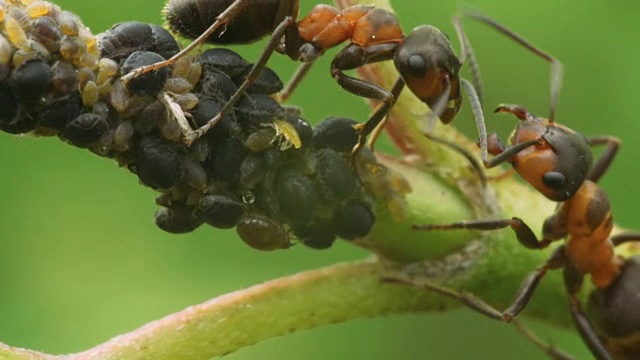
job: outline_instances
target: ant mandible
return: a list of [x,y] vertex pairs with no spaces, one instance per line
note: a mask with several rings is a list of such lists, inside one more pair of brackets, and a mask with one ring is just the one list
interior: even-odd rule
[[[286,98],[307,72],[314,61],[328,49],[348,41],[348,45],[335,56],[331,64],[331,74],[341,87],[355,95],[378,100],[383,103],[364,124],[358,126],[359,140],[354,149],[354,153],[365,144],[367,135],[383,122],[385,116],[406,84],[413,93],[429,106],[441,109],[438,113],[443,123],[449,123],[457,113],[461,105],[459,69],[466,57],[474,58],[458,18],[453,20],[462,48],[460,60],[455,54],[448,37],[437,28],[427,25],[418,26],[407,37],[403,34],[396,16],[388,10],[370,5],[352,5],[340,10],[328,5],[317,5],[303,20],[297,21],[300,0],[169,0],[165,8],[166,18],[171,29],[187,37],[196,37],[194,41],[177,54],[165,61],[136,69],[123,77],[124,82],[144,73],[170,65],[202,43],[207,42],[216,44],[247,43],[271,34],[270,40],[244,82],[216,116],[206,124],[186,135],[186,142],[190,143],[205,133],[221,119],[225,112],[229,111],[247,88],[257,79],[273,51],[277,51],[303,63],[282,96]],[[393,60],[400,76],[390,91],[369,82],[348,76],[343,71],[386,60]],[[475,79],[479,79],[478,69],[471,68]],[[481,93],[479,80],[474,80],[476,90]],[[464,85],[465,89],[475,92],[474,86]]]

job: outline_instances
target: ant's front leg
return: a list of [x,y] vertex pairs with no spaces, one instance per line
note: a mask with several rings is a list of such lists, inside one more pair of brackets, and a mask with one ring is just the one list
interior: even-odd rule
[[[518,218],[489,220],[475,220],[446,224],[414,225],[413,230],[425,230],[429,231],[440,230],[457,230],[461,229],[486,231],[503,229],[509,227],[514,231],[519,242],[528,249],[544,249],[553,241],[560,239],[566,235],[566,226],[562,220],[562,213],[551,215],[545,222],[543,229],[543,238],[539,240],[528,225]],[[537,285],[548,270],[562,267],[567,261],[564,251],[564,246],[560,246],[543,265],[531,273],[523,282],[512,303],[504,312],[500,313],[500,318],[506,321],[510,321],[519,314],[529,301]],[[487,312],[479,311],[485,314]],[[464,304],[466,302],[461,299]]]
[[383,103],[364,124],[359,125],[357,128],[359,135],[358,141],[351,154],[355,154],[360,148],[366,144],[366,138],[383,120],[389,111],[398,96],[404,87],[404,82],[400,77],[396,82],[390,92],[379,86],[367,81],[348,76],[342,71],[355,69],[368,64],[392,59],[397,45],[396,43],[384,43],[364,47],[354,44],[350,44],[339,52],[335,57],[331,63],[331,74],[341,87],[347,91],[355,95],[371,99],[379,100]]
[[519,242],[528,249],[545,249],[554,239],[543,237],[543,239],[539,240],[528,225],[519,218],[514,217],[510,219],[471,220],[448,224],[413,225],[413,230],[433,231],[434,230],[479,230],[483,231],[503,229],[509,227],[514,231]]

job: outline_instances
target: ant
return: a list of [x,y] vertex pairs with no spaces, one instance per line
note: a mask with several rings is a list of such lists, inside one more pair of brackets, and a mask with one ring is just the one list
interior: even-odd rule
[[[565,133],[569,136],[555,137],[550,128],[534,127],[549,120],[537,118],[522,107],[513,105],[503,105],[498,108],[498,112],[510,112],[522,119],[520,125],[526,122],[541,122],[518,127],[512,139],[520,139],[541,128],[545,133],[536,135],[535,146],[529,145],[526,154],[522,150],[514,155],[498,157],[519,146],[514,145],[493,159],[512,161],[517,172],[527,174],[526,180],[535,179],[543,170],[547,171],[534,186],[544,185],[547,197],[552,198],[559,192],[562,198],[570,191],[573,195],[561,201],[555,213],[544,221],[541,240],[537,238],[529,226],[518,218],[491,220],[477,220],[441,225],[414,225],[415,230],[451,230],[458,229],[481,230],[495,230],[511,227],[522,245],[530,249],[544,249],[554,241],[566,238],[566,243],[554,250],[546,262],[527,277],[518,291],[514,301],[505,311],[501,312],[482,302],[465,294],[448,293],[477,311],[496,319],[510,322],[524,309],[539,282],[549,270],[562,268],[569,299],[570,312],[579,332],[596,359],[611,359],[609,353],[585,314],[578,298],[584,275],[590,274],[595,290],[590,297],[597,299],[590,302],[596,313],[615,313],[611,316],[600,316],[599,322],[608,324],[604,338],[609,344],[624,336],[636,343],[631,343],[620,340],[622,351],[640,353],[640,316],[637,311],[640,301],[637,278],[640,274],[639,256],[626,260],[614,254],[614,247],[625,242],[640,241],[640,233],[630,232],[610,236],[614,224],[607,195],[596,183],[609,166],[618,148],[618,140],[611,137],[592,137],[588,143],[595,144],[607,143],[609,147],[576,189],[566,189],[563,171],[563,167],[572,162],[572,156],[590,157],[590,148],[587,154],[576,133]],[[549,143],[541,135],[565,141],[556,153],[551,148],[558,143]],[[568,173],[576,178],[581,178],[580,174]],[[611,309],[611,303],[618,303]],[[532,142],[524,140],[521,144]]]
[[[487,17],[477,13],[466,13],[467,16],[491,26],[551,63],[551,111],[548,119],[537,117],[520,105],[499,105],[495,112],[512,113],[521,120],[510,138],[510,146],[505,147],[495,133],[480,139],[481,155],[484,166],[489,169],[507,161],[523,179],[550,200],[559,202],[558,209],[544,222],[542,238],[538,239],[530,227],[519,218],[492,220],[475,220],[441,225],[414,225],[414,230],[495,230],[511,227],[522,245],[531,249],[544,249],[554,241],[566,238],[565,244],[555,249],[547,261],[524,280],[512,303],[503,313],[470,294],[460,293],[426,282],[418,285],[450,297],[491,318],[511,322],[526,306],[540,281],[549,270],[563,269],[571,316],[582,338],[597,359],[609,359],[613,356],[636,357],[640,354],[640,285],[636,278],[640,275],[640,256],[624,259],[614,254],[614,248],[623,243],[640,240],[640,233],[630,232],[610,236],[613,224],[608,197],[596,184],[608,168],[619,148],[619,140],[609,136],[587,137],[553,121],[562,78],[562,66],[555,58],[532,45],[528,41]],[[591,275],[594,287],[588,307],[594,327],[583,310],[577,295],[586,274]],[[518,326],[521,331],[554,358],[561,359],[567,357],[551,346],[542,344],[535,336]],[[484,118],[481,107],[474,107],[473,112],[479,129],[484,129]],[[594,165],[591,146],[606,145],[605,149]],[[401,278],[391,280],[409,283],[413,281]],[[471,99],[471,103],[479,103],[478,99]],[[488,160],[489,153],[495,157]]]
[[[452,19],[461,44],[461,57],[457,57],[446,34],[431,25],[417,26],[407,37],[403,34],[396,16],[388,10],[370,5],[350,5],[341,10],[328,5],[317,5],[302,20],[297,20],[300,0],[170,0],[164,9],[169,28],[183,35],[197,38],[180,52],[167,60],[136,69],[123,77],[125,82],[143,74],[172,64],[202,43],[226,44],[251,42],[271,34],[270,40],[243,83],[216,116],[206,124],[186,135],[186,142],[190,143],[205,133],[228,112],[260,74],[273,52],[278,51],[303,62],[280,99],[285,99],[302,79],[316,59],[327,50],[345,42],[349,42],[331,61],[331,74],[341,87],[352,94],[381,101],[382,103],[364,124],[357,125],[358,141],[353,150],[354,155],[365,143],[367,136],[373,132],[371,146],[378,134],[375,129],[384,125],[385,116],[405,86],[431,108],[443,108],[437,113],[444,124],[450,123],[461,107],[459,70],[467,56],[473,66],[473,53],[465,37],[459,18]],[[392,59],[400,76],[390,90],[360,79],[348,76],[343,72],[369,64]],[[472,66],[474,86],[463,86],[468,90],[481,93],[479,70]],[[435,122],[433,114],[428,120]]]
[[[505,147],[495,134],[488,135],[482,153],[484,167],[490,168],[508,161],[520,176],[550,200],[559,202],[558,209],[544,222],[542,238],[538,239],[530,227],[519,218],[465,221],[451,224],[414,225],[414,230],[495,230],[511,227],[522,245],[531,249],[544,249],[554,241],[566,238],[565,244],[555,249],[547,261],[524,280],[512,303],[503,313],[469,294],[459,293],[430,284],[420,284],[427,288],[457,299],[471,308],[492,318],[510,322],[525,308],[540,281],[550,269],[563,269],[571,316],[580,334],[596,359],[610,359],[612,354],[633,354],[637,356],[640,350],[640,315],[637,314],[640,303],[636,276],[640,275],[639,256],[626,260],[614,254],[614,247],[623,243],[640,240],[640,233],[631,232],[610,236],[613,225],[609,202],[606,193],[595,184],[607,170],[619,148],[619,140],[609,136],[587,137],[555,122],[552,118],[539,118],[520,105],[502,105],[497,107],[496,112],[513,114],[521,120],[510,138],[510,146]],[[583,310],[577,295],[587,274],[591,276],[595,289],[591,296],[590,306],[599,316],[597,320],[602,332],[598,333]],[[601,157],[592,166],[593,158],[591,146],[606,145]],[[552,80],[552,116],[555,111],[555,104],[560,84]],[[480,128],[484,126],[483,113],[473,111]],[[546,352],[556,358],[564,358],[550,346]],[[502,31],[512,38],[523,40],[513,33]],[[527,47],[541,53],[533,45],[526,43]],[[485,23],[493,20],[475,17]],[[611,304],[616,304],[616,308],[610,309]],[[488,160],[488,154],[495,156]]]

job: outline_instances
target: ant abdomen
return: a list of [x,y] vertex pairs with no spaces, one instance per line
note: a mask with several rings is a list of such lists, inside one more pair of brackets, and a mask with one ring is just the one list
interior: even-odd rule
[[[235,18],[224,27],[215,32],[207,38],[206,42],[217,44],[242,44],[254,42],[271,33],[275,25],[275,21],[281,1],[277,0],[255,0]],[[169,27],[172,31],[189,38],[196,38],[214,23],[220,14],[236,1],[234,0],[169,0],[163,11]]]
[[613,357],[617,359],[629,359],[636,358],[640,352],[640,280],[640,256],[636,256],[627,259],[617,279],[609,287],[594,290],[589,298],[588,312],[597,332],[604,342],[606,347]]

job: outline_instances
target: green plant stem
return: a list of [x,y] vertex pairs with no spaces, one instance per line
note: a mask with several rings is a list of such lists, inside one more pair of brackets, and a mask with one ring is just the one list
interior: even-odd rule
[[47,360],[60,359],[65,357],[60,356],[56,356],[42,353],[36,351],[18,348],[10,346],[0,343],[0,359],[5,360]]
[[425,310],[434,307],[437,298],[430,299],[424,293],[418,294],[412,289],[384,284],[380,280],[385,268],[382,263],[375,261],[358,261],[310,271],[275,280],[244,290],[227,294],[151,323],[131,333],[113,339],[106,343],[71,358],[147,359],[203,359],[227,354],[265,339],[320,326],[373,315]]

